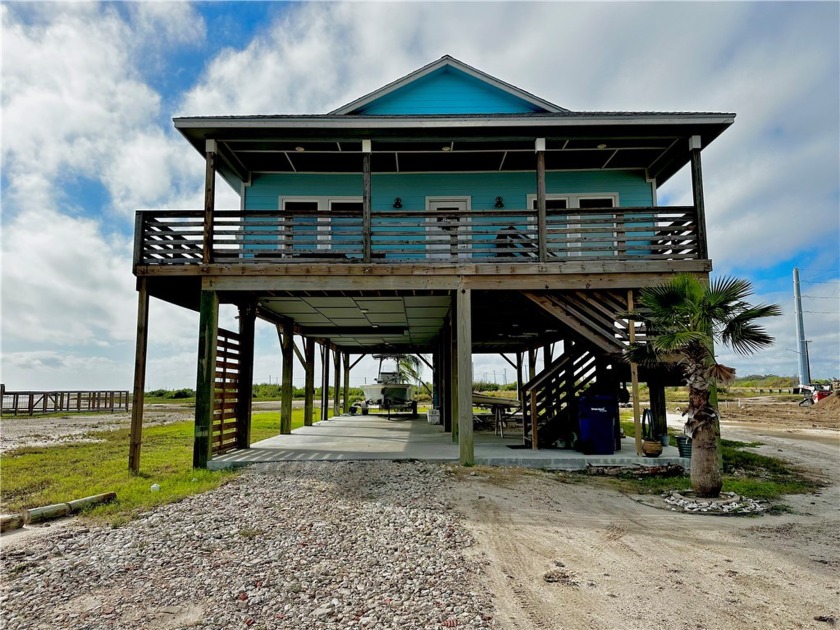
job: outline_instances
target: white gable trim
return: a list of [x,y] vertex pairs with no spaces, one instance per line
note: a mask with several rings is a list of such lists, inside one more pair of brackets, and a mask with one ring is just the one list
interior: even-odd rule
[[557,113],[569,111],[474,68],[448,55],[444,55],[442,58],[337,109],[329,112],[329,115],[344,115],[352,113],[376,100],[444,67],[451,67],[524,101],[551,113]]

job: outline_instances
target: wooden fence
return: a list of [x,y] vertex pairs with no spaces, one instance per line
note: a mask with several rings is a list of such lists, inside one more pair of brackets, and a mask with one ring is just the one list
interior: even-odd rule
[[30,415],[50,413],[71,412],[82,413],[128,411],[130,391],[124,390],[72,390],[50,391],[8,391],[3,384],[0,389],[2,397],[2,415]]

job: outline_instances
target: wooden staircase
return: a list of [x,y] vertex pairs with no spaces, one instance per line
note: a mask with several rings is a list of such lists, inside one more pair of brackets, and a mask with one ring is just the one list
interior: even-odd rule
[[[601,351],[609,355],[620,355],[630,344],[629,331],[630,323],[626,316],[629,310],[628,296],[626,292],[603,290],[574,290],[548,293],[522,292],[523,295],[564,324],[577,339],[593,345]],[[636,322],[635,337],[636,342],[644,342],[646,337],[644,327],[641,322]]]
[[[630,321],[628,314],[633,310],[632,291],[608,290],[571,290],[551,292],[522,291],[523,295],[562,323],[569,334],[564,343],[564,352],[540,373],[523,386],[524,442],[534,447],[545,448],[558,442],[571,448],[578,428],[577,397],[594,382],[601,366],[618,361],[631,342],[631,326],[635,343],[645,342],[647,338],[644,323]],[[603,387],[608,391],[618,384],[603,383]]]
[[580,345],[568,343],[562,354],[545,369],[528,382],[523,385],[524,401],[523,413],[525,445],[535,446],[534,438],[536,434],[536,447],[546,448],[561,440],[571,448],[577,428],[577,396],[596,379],[596,357],[591,351],[582,349]]

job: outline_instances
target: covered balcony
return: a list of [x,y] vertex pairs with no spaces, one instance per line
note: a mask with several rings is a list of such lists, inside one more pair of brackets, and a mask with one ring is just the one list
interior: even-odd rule
[[310,211],[214,211],[210,228],[205,227],[203,211],[138,211],[135,239],[135,270],[155,273],[154,269],[207,264],[242,265],[244,274],[249,266],[265,264],[284,265],[321,263],[344,264],[410,264],[437,265],[459,263],[508,263],[614,261],[636,262],[696,260],[706,258],[695,208],[690,206],[665,207],[581,208],[545,211],[544,219],[537,210],[524,209],[401,211],[376,211],[366,217],[361,208],[326,212]]

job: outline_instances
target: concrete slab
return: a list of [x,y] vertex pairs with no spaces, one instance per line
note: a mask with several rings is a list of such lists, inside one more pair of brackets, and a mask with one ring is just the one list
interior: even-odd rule
[[[458,446],[441,426],[428,424],[424,417],[412,418],[405,416],[388,419],[384,416],[370,415],[366,416],[341,416],[296,429],[289,435],[279,435],[256,443],[249,449],[241,449],[213,458],[209,464],[211,470],[256,463],[301,460],[334,461],[353,460],[419,460],[442,463],[457,463],[459,458]],[[680,457],[676,447],[665,447],[660,458],[636,457],[634,441],[628,437],[623,440],[621,450],[613,455],[587,455],[571,450],[512,448],[522,444],[521,434],[517,433],[504,438],[485,432],[477,432],[474,439],[476,463],[495,466],[512,466],[556,470],[581,470],[591,466],[656,466],[675,464],[688,468],[691,460]]]

